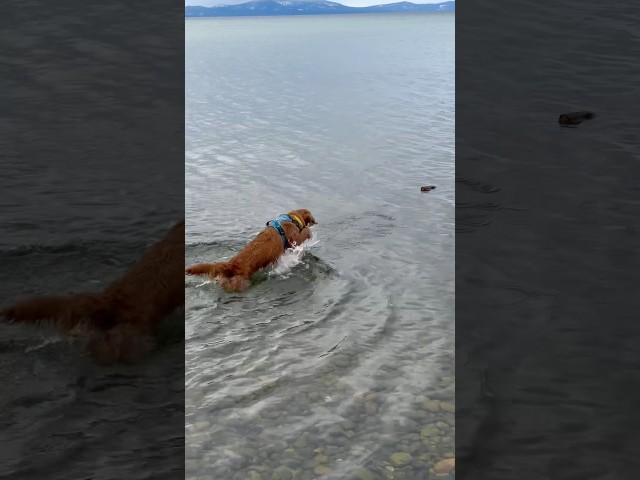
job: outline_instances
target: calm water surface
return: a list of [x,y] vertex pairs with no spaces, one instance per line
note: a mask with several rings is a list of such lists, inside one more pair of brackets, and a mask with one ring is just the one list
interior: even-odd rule
[[[121,275],[184,214],[182,183],[182,84],[175,77],[182,47],[175,31],[175,16],[168,15],[168,6],[146,16],[144,21],[131,16],[130,1],[85,3],[80,0],[49,5],[45,12],[40,1],[26,0],[10,12],[2,33],[4,59],[0,139],[2,170],[0,177],[0,309],[26,296],[100,291]],[[4,384],[0,394],[0,478],[61,480],[98,478],[163,479],[182,477],[183,465],[184,380],[182,335],[179,327],[170,344],[138,365],[101,367],[83,354],[82,343],[47,328],[32,328],[0,322],[0,374]],[[179,311],[171,320],[180,327],[183,321]]]
[[[556,478],[633,478],[639,469],[635,436],[637,430],[637,383],[638,309],[639,259],[638,252],[640,121],[638,97],[640,42],[640,12],[634,3],[614,8],[594,0],[578,0],[544,5],[520,0],[477,3],[459,23],[456,157],[458,164],[457,213],[457,338],[456,359],[458,363],[456,453],[460,460],[459,477],[496,480]],[[573,129],[557,125],[560,113],[590,110],[597,116]]]
[[[276,269],[258,274],[249,292],[227,295],[215,284],[188,277],[186,288],[186,395],[187,474],[189,478],[260,479],[356,478],[425,479],[436,461],[453,456],[454,240],[454,15],[398,15],[186,20],[186,189],[187,263],[221,260],[234,254],[273,217],[294,208],[309,208],[318,220],[313,240],[302,252],[289,253]],[[425,195],[418,188],[427,183],[438,188]]]

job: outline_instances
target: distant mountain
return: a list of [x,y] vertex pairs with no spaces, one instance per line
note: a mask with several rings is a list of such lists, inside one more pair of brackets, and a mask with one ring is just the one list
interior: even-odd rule
[[434,4],[416,4],[408,2],[402,2],[365,7],[350,7],[332,1],[320,0],[254,0],[246,3],[230,5],[209,7],[197,6],[185,6],[185,17],[249,16],[301,15],[336,14],[363,13],[425,12],[455,12],[455,1],[450,1]]

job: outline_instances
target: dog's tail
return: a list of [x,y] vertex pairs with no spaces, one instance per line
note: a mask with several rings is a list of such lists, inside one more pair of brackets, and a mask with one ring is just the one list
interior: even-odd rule
[[187,268],[185,271],[187,275],[207,275],[213,278],[220,276],[229,277],[233,276],[235,273],[232,266],[229,262],[218,262],[220,263],[206,264],[197,264]]
[[103,296],[99,294],[88,293],[63,296],[46,296],[27,299],[0,311],[0,319],[9,322],[23,323],[37,325],[44,325],[49,324],[67,332],[83,321],[104,329],[111,327],[115,320],[115,316],[113,310]]

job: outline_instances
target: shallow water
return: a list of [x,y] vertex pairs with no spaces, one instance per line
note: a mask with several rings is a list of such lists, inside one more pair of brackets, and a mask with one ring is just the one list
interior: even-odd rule
[[[186,191],[187,263],[224,259],[233,255],[274,216],[295,208],[309,208],[318,221],[311,244],[290,255],[274,270],[258,274],[251,289],[241,294],[226,294],[214,283],[186,278],[186,462],[188,478],[350,478],[424,479],[435,461],[453,456],[454,217],[454,19],[452,15],[365,16],[186,20]],[[427,195],[418,190],[425,183],[438,186]]]

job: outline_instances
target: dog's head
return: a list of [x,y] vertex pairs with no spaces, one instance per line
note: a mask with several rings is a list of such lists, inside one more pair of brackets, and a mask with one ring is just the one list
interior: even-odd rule
[[317,222],[309,210],[305,209],[299,209],[291,212],[289,213],[292,214],[297,215],[305,224],[305,226],[309,226],[317,224]]

